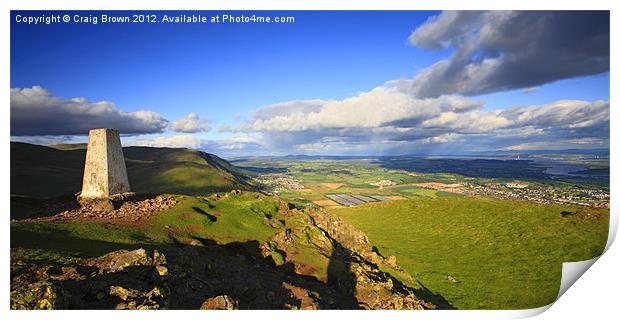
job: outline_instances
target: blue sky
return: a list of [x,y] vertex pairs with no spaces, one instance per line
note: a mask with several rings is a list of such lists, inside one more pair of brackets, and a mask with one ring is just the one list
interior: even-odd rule
[[[469,150],[507,148],[528,145],[542,147],[554,136],[534,138],[517,134],[513,139],[506,139],[506,133],[494,139],[489,130],[514,130],[518,124],[480,125],[486,129],[465,128],[460,124],[432,126],[437,136],[389,134],[423,127],[431,128],[431,120],[457,115],[473,118],[471,112],[491,113],[509,108],[553,104],[562,100],[575,100],[583,103],[566,107],[579,114],[594,112],[597,120],[609,123],[609,55],[605,66],[604,51],[580,52],[575,42],[575,53],[562,58],[567,66],[548,64],[528,69],[508,58],[498,64],[514,70],[479,71],[493,76],[462,85],[468,78],[452,86],[445,85],[445,70],[435,70],[438,62],[447,60],[458,72],[457,56],[469,54],[461,43],[469,41],[480,46],[482,53],[472,53],[462,70],[480,65],[479,54],[486,61],[499,61],[496,52],[515,50],[509,45],[491,41],[484,36],[456,35],[447,31],[468,28],[475,34],[496,17],[482,14],[474,17],[420,11],[342,12],[233,12],[237,15],[294,16],[296,22],[283,24],[99,24],[64,23],[31,25],[17,22],[17,16],[65,15],[97,16],[103,12],[14,12],[11,16],[11,83],[12,139],[33,142],[84,141],[84,127],[76,115],[76,127],[62,131],[50,115],[66,112],[75,115],[71,108],[80,108],[88,122],[94,125],[133,121],[123,143],[159,146],[187,146],[224,154],[350,153],[371,154],[400,154],[422,149],[443,149],[453,143],[470,145]],[[420,102],[453,97],[464,103],[480,103],[463,109],[450,107],[426,118],[416,118],[408,111],[400,117],[372,120],[372,114],[357,122],[350,122],[346,113],[337,121],[325,115],[328,110],[338,110],[340,103],[352,114],[359,112],[390,113],[390,106],[349,105],[347,99],[392,86],[400,87],[387,92],[392,98],[395,90],[407,95],[408,103],[397,110],[436,107]],[[569,135],[579,147],[608,147],[608,131],[596,134],[582,129]],[[561,121],[542,125],[522,122],[523,127],[547,133],[572,126]],[[296,121],[300,118],[312,119],[316,115],[317,121],[297,127],[286,124],[273,127],[274,121]],[[99,118],[92,105],[104,101],[107,113],[119,118]],[[531,54],[544,56],[549,52],[572,52],[562,43],[562,51],[552,47]],[[27,125],[49,123],[49,130],[35,131]],[[320,99],[316,106],[305,108],[297,104]],[[144,123],[144,116],[132,114],[140,110],[148,111],[149,123]],[[577,16],[559,17],[557,21],[587,19]],[[132,15],[140,12],[104,12],[109,15]],[[183,12],[210,16],[226,12]],[[575,67],[589,55],[595,62]],[[434,72],[432,81],[421,78],[424,72]],[[590,107],[591,103],[600,100],[607,102],[606,106]],[[506,79],[505,74],[520,73],[525,68],[523,75],[515,75],[516,80]],[[602,32],[604,26],[583,32]],[[514,15],[515,21],[533,18]],[[459,141],[440,138],[456,135]],[[70,101],[81,96],[86,102]],[[562,32],[549,27],[547,33]],[[42,105],[48,109],[33,113]],[[461,77],[462,73],[455,73],[451,78]],[[497,78],[497,87],[490,82]],[[607,19],[607,47],[609,31]],[[521,59],[517,51],[512,55]]]
[[234,121],[234,115],[272,103],[296,99],[324,99],[343,98],[379,85],[386,80],[412,77],[415,71],[429,65],[443,54],[423,51],[407,45],[406,38],[415,25],[422,23],[430,14],[425,12],[391,13],[330,12],[318,14],[291,13],[296,19],[296,23],[283,25],[128,25],[95,25],[65,24],[33,27],[13,22],[11,45],[11,87],[28,87],[40,85],[63,97],[83,96],[91,100],[110,100],[128,111],[147,108],[173,118],[196,112],[225,121]]

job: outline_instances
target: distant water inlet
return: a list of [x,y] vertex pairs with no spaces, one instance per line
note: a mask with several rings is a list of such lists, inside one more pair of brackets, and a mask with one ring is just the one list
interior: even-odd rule
[[580,177],[609,177],[609,173],[585,173],[589,171],[586,166],[575,164],[553,164],[545,170],[544,173],[551,175],[567,176]]

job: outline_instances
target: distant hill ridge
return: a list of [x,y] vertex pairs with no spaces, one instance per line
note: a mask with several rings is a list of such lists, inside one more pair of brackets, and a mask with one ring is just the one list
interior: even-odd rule
[[[195,195],[201,195],[238,189],[248,189],[247,180],[250,173],[233,165],[215,155],[191,149],[177,148],[124,147],[123,151],[125,158],[131,187],[133,191],[140,193],[169,193]],[[81,188],[86,144],[65,144],[50,146],[43,146],[11,141],[11,195],[16,195],[42,198],[76,194]]]

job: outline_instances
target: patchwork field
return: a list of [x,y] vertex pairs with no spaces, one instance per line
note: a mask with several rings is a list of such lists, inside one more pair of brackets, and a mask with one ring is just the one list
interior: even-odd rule
[[341,205],[336,202],[332,200],[317,200],[313,201],[313,203],[321,207],[326,208],[330,208],[341,207]]
[[321,183],[322,186],[324,186],[329,189],[337,189],[344,185],[343,183]]
[[435,197],[438,191],[416,186],[415,183],[431,183],[431,181],[439,181],[448,182],[456,179],[456,175],[444,174],[433,174],[424,176],[412,175],[406,171],[381,168],[369,161],[364,160],[344,161],[317,160],[300,162],[290,161],[262,162],[258,161],[246,162],[250,166],[256,168],[268,167],[278,168],[282,172],[262,174],[257,181],[271,183],[262,187],[285,199],[301,206],[317,206],[325,208],[338,207],[344,205],[359,205],[358,200],[352,200],[343,202],[330,198],[336,195],[350,196],[364,198],[375,196],[386,197],[381,200],[399,200],[411,197]]

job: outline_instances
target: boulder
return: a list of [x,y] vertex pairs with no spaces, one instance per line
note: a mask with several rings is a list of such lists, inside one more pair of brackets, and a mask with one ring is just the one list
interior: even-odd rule
[[123,301],[126,301],[130,298],[134,298],[137,296],[137,292],[134,290],[126,289],[121,286],[110,286],[109,295],[111,296],[115,296],[119,298]]
[[126,268],[136,266],[155,266],[155,258],[160,264],[163,260],[165,264],[165,258],[162,253],[153,254],[153,257],[149,255],[145,249],[140,248],[135,250],[120,250],[112,252],[98,258],[88,259],[84,261],[85,265],[96,267],[98,269],[100,274],[120,272]]
[[157,265],[156,268],[157,271],[160,276],[164,276],[168,275],[168,268],[164,266],[160,265]]
[[230,297],[226,295],[219,295],[219,296],[207,298],[202,304],[200,308],[202,310],[234,310],[238,309],[238,305],[236,301],[235,301]]

